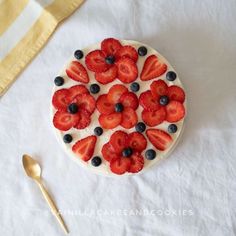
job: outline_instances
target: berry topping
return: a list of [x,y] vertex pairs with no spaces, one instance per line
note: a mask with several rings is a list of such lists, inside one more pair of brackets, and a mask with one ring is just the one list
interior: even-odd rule
[[135,48],[131,46],[127,45],[125,46],[124,46],[117,52],[115,56],[116,56],[117,60],[118,59],[122,58],[127,57],[131,59],[136,63],[138,59],[138,54]]
[[154,80],[150,86],[152,95],[155,99],[158,99],[160,96],[167,95],[168,91],[168,86],[164,81],[159,79],[160,80],[155,81]]
[[176,133],[178,128],[177,127],[175,124],[170,124],[168,127],[168,132],[171,133]]
[[151,160],[155,159],[156,155],[156,151],[152,149],[148,149],[145,153],[145,157],[147,160]]
[[79,112],[80,116],[80,120],[79,121],[74,127],[78,129],[83,129],[87,127],[90,123],[91,121],[90,114],[87,110],[83,109],[80,109]]
[[145,131],[146,127],[146,125],[142,122],[140,122],[136,124],[135,127],[136,131],[141,133]]
[[113,148],[111,144],[109,143],[105,143],[107,144],[104,144],[101,151],[104,159],[110,162],[111,160],[115,158],[115,159],[118,158],[118,155],[115,153]]
[[122,157],[120,158],[113,158],[110,163],[110,168],[112,172],[119,175],[123,174],[130,169],[131,161],[131,159],[130,158]]
[[155,55],[150,55],[146,60],[143,67],[140,78],[144,81],[150,80],[160,76],[165,73],[167,69],[167,65],[159,60],[157,56]]
[[96,167],[100,165],[101,165],[102,161],[100,157],[98,156],[96,156],[92,158],[91,163],[92,165]]
[[100,113],[105,114],[110,114],[114,112],[115,110],[114,104],[113,103],[109,103],[107,97],[107,95],[105,94],[99,96],[96,103],[96,107]]
[[120,98],[120,102],[122,103],[124,107],[130,107],[135,110],[138,108],[139,104],[138,98],[137,97],[134,93],[130,92],[125,92],[127,93],[123,93],[123,94]]
[[76,61],[72,61],[69,65],[67,69],[66,68],[66,72],[67,76],[76,81],[84,83],[88,83],[89,82],[89,78],[87,72],[85,68],[80,62]]
[[118,103],[116,104],[115,105],[115,111],[118,112],[122,112],[124,109],[124,105],[123,107],[122,103]]
[[99,119],[99,122],[102,127],[102,128],[106,129],[110,129],[114,128],[120,124],[122,119],[122,117],[121,113],[112,113],[108,115],[101,114],[103,115],[100,115],[98,121]]
[[150,111],[154,111],[159,109],[160,107],[159,103],[156,101],[152,95],[152,94],[150,90],[147,91],[142,93],[139,98],[139,102],[140,104],[145,110]]
[[64,83],[64,78],[60,76],[57,76],[54,80],[54,84],[57,86],[62,86]]
[[76,50],[74,53],[74,57],[79,60],[83,58],[83,54],[84,55],[82,50]]
[[67,109],[69,113],[73,114],[77,113],[79,109],[76,103],[71,103],[68,107]]
[[133,152],[132,148],[128,147],[124,149],[123,148],[122,155],[124,157],[130,157],[133,153]]
[[70,87],[69,90],[68,100],[71,102],[72,101],[79,95],[81,95],[85,93],[89,93],[88,89],[83,85],[77,85]]
[[171,100],[178,101],[182,103],[185,101],[185,94],[182,88],[174,85],[173,85],[169,87],[168,90],[168,95],[170,99]]
[[108,102],[115,104],[118,103],[121,96],[123,94],[126,92],[128,92],[128,90],[125,86],[120,84],[115,84],[117,85],[114,85],[110,88],[107,96]]
[[134,150],[140,152],[141,152],[146,148],[147,144],[147,142],[145,138],[141,133],[137,132],[133,132],[129,134],[128,139],[128,143],[129,147],[130,147]]
[[121,131],[117,131],[113,133],[110,138],[110,143],[113,149],[116,153],[122,153],[123,149],[126,147],[128,136],[125,132]]
[[87,110],[90,114],[95,110],[96,106],[96,102],[94,98],[94,97],[89,94],[84,94],[77,96],[75,99],[76,103],[79,108],[79,109],[83,109]]
[[169,122],[176,122],[182,119],[185,115],[185,109],[182,103],[181,103],[177,101],[171,101],[166,107],[166,113],[167,111],[166,120]]
[[66,143],[71,143],[73,139],[71,135],[69,134],[65,134],[63,137],[63,141]]
[[115,55],[117,51],[121,48],[122,48],[122,46],[118,40],[113,38],[106,38],[108,39],[104,39],[101,43],[101,47],[102,51],[103,51],[107,54],[105,55]]
[[147,53],[147,48],[144,46],[142,46],[138,48],[138,54],[141,56],[145,56]]
[[103,84],[107,84],[115,80],[117,75],[117,68],[116,66],[112,66],[112,67],[107,70],[108,71],[97,73],[95,73],[95,78],[99,83]]
[[132,92],[136,92],[139,91],[140,87],[138,83],[137,82],[133,82],[130,86],[130,88]]
[[136,173],[142,170],[144,165],[144,161],[143,156],[139,153],[137,152],[133,154],[130,159],[131,159],[131,164],[128,171],[132,173]]
[[170,81],[174,81],[176,78],[177,77],[175,72],[172,71],[168,71],[170,72],[167,72],[166,77],[166,79]]
[[169,97],[165,95],[164,95],[160,97],[159,101],[160,105],[165,106],[169,103]]
[[107,64],[111,65],[115,63],[115,57],[112,55],[110,55],[106,57],[105,60]]
[[153,127],[157,125],[162,123],[166,118],[166,111],[162,106],[160,109],[155,111],[151,111],[143,110],[142,113],[142,118],[143,120],[148,126]]
[[57,90],[54,94],[52,98],[52,103],[55,109],[65,109],[67,108],[68,100],[69,91],[66,89],[59,89],[61,90]]
[[137,123],[138,119],[136,112],[131,108],[129,107],[127,107],[123,110],[122,115],[122,120],[120,124],[123,128],[129,129],[133,127]]
[[90,87],[90,92],[93,94],[95,94],[99,92],[100,90],[100,86],[97,84],[91,84]]
[[97,136],[101,136],[103,133],[103,129],[100,127],[96,127],[94,130],[94,134]]

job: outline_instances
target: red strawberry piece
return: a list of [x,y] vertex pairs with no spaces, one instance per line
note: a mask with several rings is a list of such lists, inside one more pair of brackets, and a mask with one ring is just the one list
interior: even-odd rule
[[137,114],[136,113],[132,108],[128,107],[127,107],[123,110],[122,115],[122,121],[120,125],[125,128],[128,129],[129,129],[136,125],[136,124],[138,120]]
[[164,131],[157,129],[148,129],[146,132],[146,134],[151,143],[159,150],[162,151],[166,150],[170,145],[172,141],[172,137],[167,133]]
[[133,154],[130,159],[131,159],[131,163],[130,167],[128,171],[132,173],[136,173],[142,170],[144,165],[144,159],[142,155],[139,153],[137,152]]
[[66,70],[66,72],[67,76],[76,81],[78,81],[84,83],[88,83],[89,81],[88,73],[87,72],[85,68],[80,62],[76,61],[72,61]]
[[147,91],[142,93],[139,98],[139,102],[140,104],[145,110],[152,111],[158,110],[160,107],[159,103],[158,103],[157,99],[155,99],[152,95],[152,94],[150,90]]
[[121,96],[120,101],[124,107],[130,107],[134,109],[135,111],[138,108],[139,104],[138,98],[137,98],[136,94],[135,94],[131,92],[127,92],[125,93]]
[[102,41],[101,46],[102,51],[106,53],[106,55],[115,55],[118,50],[122,47],[121,43],[116,39],[112,38],[107,38]]
[[173,85],[169,87],[168,90],[168,96],[170,100],[178,101],[182,103],[184,102],[185,98],[185,93],[182,88],[174,85]]
[[69,93],[68,89],[59,89],[61,90],[57,90],[54,94],[52,98],[52,103],[54,107],[54,108],[59,109],[66,109],[69,102],[68,101],[68,97]]
[[107,95],[105,94],[99,96],[96,103],[96,107],[101,114],[105,114],[107,115],[112,113],[116,111],[115,110],[114,104],[108,102]]
[[113,133],[110,138],[110,143],[114,151],[118,154],[118,153],[121,154],[124,148],[127,146],[127,142],[128,136],[125,132],[121,131],[117,131]]
[[134,133],[130,133],[128,137],[128,146],[132,148],[132,149],[136,151],[141,152],[146,148],[147,144],[146,138],[140,133],[138,132],[132,132]]
[[160,80],[155,81],[154,80],[150,86],[151,92],[154,98],[157,99],[161,96],[166,95],[167,95],[168,91],[168,86],[164,81],[160,79]]
[[67,113],[69,112],[61,111],[57,111],[54,116],[53,121],[54,126],[58,129],[62,131],[66,131],[68,130],[78,123],[80,119],[80,117],[79,113],[73,114]]
[[96,136],[92,135],[93,136],[89,136],[78,141],[73,145],[72,150],[76,155],[82,159],[82,160],[87,161],[93,156],[95,146],[97,138]]
[[127,92],[128,92],[128,90],[125,86],[120,84],[115,84],[117,85],[114,85],[110,88],[108,93],[107,98],[109,102],[114,104],[118,103],[121,96],[123,94]]
[[116,64],[117,66],[118,72],[118,79],[124,83],[129,83],[135,81],[138,76],[138,69],[136,64],[132,59],[128,58],[122,58],[118,60]]
[[88,89],[83,85],[76,85],[71,87],[70,86],[69,91],[68,100],[71,102],[72,101],[79,95],[86,93],[89,93]]
[[114,152],[113,148],[110,143],[105,143],[107,144],[104,144],[101,151],[104,159],[108,161],[109,163],[112,159],[116,158],[114,159],[118,158],[118,155]]
[[117,75],[117,68],[116,66],[112,66],[112,67],[107,70],[108,71],[97,73],[95,73],[95,78],[99,83],[103,84],[107,84],[115,80]]
[[130,169],[131,161],[131,159],[129,158],[124,157],[121,157],[117,158],[113,158],[110,163],[110,168],[112,172],[119,175],[123,174]]
[[176,122],[182,119],[185,115],[185,109],[182,103],[181,103],[177,101],[171,101],[166,107],[166,111],[167,115],[166,116],[166,120],[169,122]]
[[78,129],[83,129],[87,127],[90,123],[91,121],[90,114],[87,110],[81,109],[79,111],[80,116],[80,120],[79,121],[74,127]]
[[153,127],[157,125],[162,123],[165,120],[166,116],[166,111],[164,107],[160,107],[160,109],[155,111],[149,111],[143,110],[142,113],[142,118],[143,120],[148,126]]
[[127,45],[125,46],[124,46],[120,49],[117,51],[116,55],[115,55],[117,60],[124,57],[127,57],[131,59],[136,63],[138,59],[138,54],[135,48],[131,46]]
[[77,106],[78,104],[79,109],[83,109],[87,110],[90,114],[92,114],[96,107],[96,101],[93,96],[92,96],[89,94],[84,94],[77,96],[75,99]]
[[157,56],[155,55],[150,55],[145,61],[141,74],[140,78],[144,81],[150,80],[160,76],[165,73],[167,69],[167,65],[159,60]]
[[95,50],[87,54],[87,56],[85,58],[85,62],[88,69],[94,72],[103,72],[109,69],[110,66],[105,62],[105,53],[100,50]]
[[121,113],[112,113],[108,115],[105,115],[103,114],[99,116],[99,122],[102,127],[103,128],[108,129],[112,129],[116,127],[121,123],[122,117]]

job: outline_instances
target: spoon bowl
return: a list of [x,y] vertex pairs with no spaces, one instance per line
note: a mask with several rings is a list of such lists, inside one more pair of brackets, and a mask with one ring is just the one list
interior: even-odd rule
[[25,169],[26,174],[30,177],[34,179],[40,179],[41,173],[41,168],[37,161],[36,161],[28,155],[26,154],[24,154],[22,159],[23,161],[24,171]]

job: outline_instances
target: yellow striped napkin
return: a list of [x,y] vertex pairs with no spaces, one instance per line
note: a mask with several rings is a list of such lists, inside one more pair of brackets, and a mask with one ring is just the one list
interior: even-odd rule
[[81,5],[84,0],[0,0],[0,96],[4,94],[4,93],[14,81],[19,73],[20,73],[39,51],[46,43],[50,36],[61,21],[67,17]]

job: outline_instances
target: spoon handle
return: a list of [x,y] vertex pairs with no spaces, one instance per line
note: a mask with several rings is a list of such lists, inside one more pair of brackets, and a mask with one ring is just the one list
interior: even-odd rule
[[41,181],[42,180],[36,180],[37,183],[42,193],[50,208],[52,212],[56,218],[66,234],[70,233],[69,232],[66,225],[65,224],[63,219],[62,218],[62,217],[59,212],[54,202],[45,188]]

